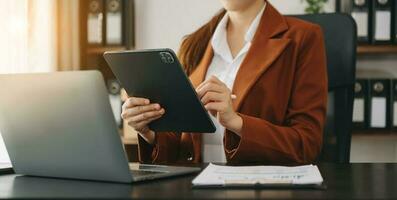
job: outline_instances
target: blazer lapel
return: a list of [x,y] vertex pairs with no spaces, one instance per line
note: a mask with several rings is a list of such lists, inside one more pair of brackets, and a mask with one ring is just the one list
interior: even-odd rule
[[232,92],[238,97],[233,102],[233,106],[235,110],[239,110],[240,107],[248,92],[254,84],[259,78],[272,64],[281,54],[290,42],[290,39],[279,39],[274,37],[284,32],[289,28],[284,18],[271,4],[267,3],[266,9],[262,17],[260,24],[252,42],[252,44],[244,60],[241,65],[236,77]]

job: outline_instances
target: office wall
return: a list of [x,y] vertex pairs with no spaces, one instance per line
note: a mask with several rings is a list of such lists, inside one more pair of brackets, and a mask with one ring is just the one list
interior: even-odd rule
[[[300,14],[304,13],[304,9],[306,4],[301,0],[271,0],[268,2],[271,2],[281,13],[286,14]],[[328,0],[327,4],[325,6],[324,10],[327,12],[333,12],[335,9],[335,0]]]
[[[159,0],[136,0],[136,48],[151,48],[168,47],[177,50],[182,37],[196,29],[213,15],[216,11],[220,9],[221,5],[219,0],[169,0],[165,1]],[[397,162],[397,137],[390,138],[389,136],[377,137],[353,136],[351,156],[353,162]],[[397,56],[379,55],[373,56],[359,56],[357,65],[359,72],[376,70],[380,74],[385,73],[397,77],[397,71],[395,67],[397,64]],[[304,12],[304,3],[300,0],[269,0],[282,14],[300,14]],[[334,11],[335,0],[329,0],[325,11]]]
[[149,48],[168,47],[177,50],[182,37],[196,29],[221,8],[221,6],[218,0],[169,0],[165,1],[159,0],[136,0],[136,48]]
[[[219,0],[169,0],[165,1],[159,0],[136,0],[136,48],[148,48],[169,47],[177,51],[181,38],[185,35],[193,31],[206,21],[210,19],[222,6]],[[304,13],[304,3],[300,0],[271,0],[270,2],[283,13],[288,14],[297,14]],[[326,6],[325,10],[330,11],[334,10],[335,0],[329,0]]]

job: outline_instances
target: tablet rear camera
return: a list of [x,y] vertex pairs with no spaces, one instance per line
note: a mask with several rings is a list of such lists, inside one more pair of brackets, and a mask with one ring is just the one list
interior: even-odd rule
[[168,52],[160,52],[160,57],[163,63],[170,64],[174,63],[174,59],[172,55]]

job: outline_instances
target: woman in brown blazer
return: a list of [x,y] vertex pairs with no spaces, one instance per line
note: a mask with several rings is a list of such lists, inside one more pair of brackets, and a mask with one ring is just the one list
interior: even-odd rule
[[[157,104],[151,104],[150,100],[137,97],[130,97],[123,106],[122,118],[139,132],[139,158],[141,162],[152,163],[161,163],[222,161],[222,155],[228,163],[243,164],[267,164],[292,165],[312,163],[320,153],[322,145],[322,134],[326,115],[327,89],[326,61],[322,31],[319,26],[290,17],[283,16],[266,0],[221,0],[225,8],[198,30],[184,38],[180,49],[179,57],[197,92],[204,106],[215,118],[213,118],[218,127],[216,134],[222,141],[212,138],[205,140],[208,134],[163,132],[155,133],[148,128],[147,124],[161,117],[166,111]],[[221,145],[222,149],[212,147],[209,143],[214,142]],[[208,159],[212,154],[221,156],[214,160]]]

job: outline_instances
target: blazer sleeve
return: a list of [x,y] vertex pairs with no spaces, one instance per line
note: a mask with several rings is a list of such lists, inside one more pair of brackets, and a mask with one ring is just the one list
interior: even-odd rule
[[254,117],[239,113],[243,120],[242,132],[240,137],[228,130],[225,133],[225,151],[229,162],[245,163],[254,162],[265,162],[281,164],[302,164],[313,163],[321,151],[323,130],[326,115],[328,83],[327,81],[326,60],[323,35],[320,27],[312,26],[315,28],[307,29],[304,35],[298,51],[297,64],[295,72],[294,85],[292,89],[290,101],[283,126],[273,124],[263,119]]
[[148,143],[138,133],[138,147],[139,161],[142,163],[172,163],[177,161],[180,144],[180,134],[175,133],[171,132],[162,132],[160,133],[156,133],[155,140],[154,144],[152,145]]

